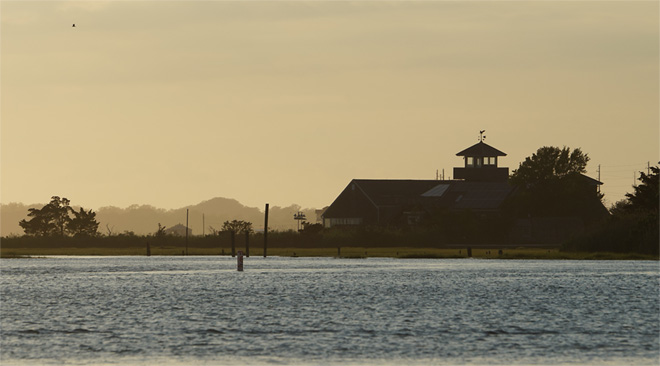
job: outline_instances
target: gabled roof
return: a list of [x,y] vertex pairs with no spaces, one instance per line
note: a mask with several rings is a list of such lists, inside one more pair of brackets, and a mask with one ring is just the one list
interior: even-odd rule
[[505,182],[472,182],[455,180],[451,181],[425,180],[353,180],[352,182],[365,194],[374,205],[379,207],[390,206],[404,206],[418,204],[441,206],[447,208],[472,209],[497,209],[515,188]]
[[581,178],[588,184],[593,185],[602,185],[605,184],[597,180],[587,176],[583,174],[580,174]]
[[[441,209],[452,209],[491,210],[498,209],[507,197],[513,192],[514,188],[506,182],[470,182],[455,180],[450,181],[428,180],[370,180],[356,179],[350,182],[347,189],[360,191],[373,207],[379,210],[381,222],[386,222],[403,210],[413,208],[423,208],[429,212]],[[325,217],[341,217],[350,207],[346,206],[348,202],[340,202],[336,200],[324,214]]]
[[399,215],[403,208],[421,204],[420,199],[421,195],[438,185],[442,181],[432,180],[385,180],[353,179],[340,195],[329,207],[324,213],[322,217],[353,217],[358,214],[362,215],[367,210],[377,210],[379,219],[386,223],[394,216]]
[[432,180],[377,180],[355,179],[351,183],[356,185],[370,200],[375,206],[384,206],[408,204],[419,199],[422,194],[437,186],[442,181]]
[[499,150],[492,147],[484,142],[480,141],[480,142],[456,154],[458,156],[472,156],[476,157],[491,156],[506,156],[507,154]]

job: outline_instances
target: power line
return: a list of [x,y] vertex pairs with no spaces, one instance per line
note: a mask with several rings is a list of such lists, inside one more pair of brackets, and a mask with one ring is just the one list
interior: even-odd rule
[[646,163],[627,164],[625,165],[600,165],[603,167],[612,168],[621,167],[625,167],[642,166],[646,167],[648,163],[644,162]]
[[[611,169],[603,170],[603,172],[607,171],[608,172],[623,172],[636,171],[646,170],[648,168],[645,166],[643,167],[638,168],[640,169],[631,169],[633,168],[625,169]],[[603,168],[607,168],[605,167],[600,167]]]

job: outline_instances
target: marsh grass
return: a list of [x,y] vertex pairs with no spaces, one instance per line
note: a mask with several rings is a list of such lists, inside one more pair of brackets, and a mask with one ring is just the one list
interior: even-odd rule
[[[593,252],[568,252],[557,249],[531,248],[503,248],[501,256],[498,249],[472,248],[472,258],[489,259],[507,259],[588,260],[658,260],[657,256],[629,253]],[[444,248],[379,247],[341,247],[339,258],[358,258],[380,257],[418,259],[432,259],[467,258],[467,248],[454,249]],[[75,256],[146,256],[146,248],[141,247],[113,248],[67,247],[53,248],[0,248],[0,258],[19,258],[54,255]],[[268,256],[299,257],[338,257],[337,248],[295,248],[268,248]],[[177,246],[152,246],[151,251],[152,256],[181,256],[185,254],[185,248]],[[216,256],[221,255],[230,256],[232,252],[227,249],[188,247],[188,255],[201,256]],[[263,257],[263,248],[251,248],[250,255],[256,257]],[[236,251],[241,250],[245,253],[245,248],[237,247]]]
[[0,251],[0,258],[4,259],[19,258],[33,258],[30,256],[21,254],[17,254],[14,252],[4,252]]

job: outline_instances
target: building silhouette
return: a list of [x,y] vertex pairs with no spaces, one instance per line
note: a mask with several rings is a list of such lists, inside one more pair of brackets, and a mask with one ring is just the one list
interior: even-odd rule
[[[521,191],[509,183],[509,168],[499,166],[500,158],[507,154],[487,144],[480,138],[479,142],[457,153],[464,161],[463,167],[454,167],[454,180],[400,180],[378,179],[353,179],[349,183],[322,215],[322,221],[325,228],[370,226],[391,227],[408,227],[418,225],[430,218],[442,214],[444,218],[455,220],[452,216],[463,217],[467,213],[483,221],[490,218],[503,216],[507,203]],[[525,242],[560,241],[584,230],[584,219],[569,214],[563,217],[516,217],[509,220],[508,239],[512,241]],[[583,175],[585,184],[595,187],[603,183]],[[477,223],[465,230],[481,230]],[[597,202],[602,208],[599,212],[607,211],[601,203]]]

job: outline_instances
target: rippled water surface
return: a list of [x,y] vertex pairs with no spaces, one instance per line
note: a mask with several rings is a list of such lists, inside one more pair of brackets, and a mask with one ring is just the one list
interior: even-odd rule
[[4,259],[0,261],[1,360],[4,364],[291,364],[658,364],[660,339],[659,270],[657,262],[635,261],[533,261],[460,259],[440,260],[295,258],[245,258],[245,272],[237,272],[234,257],[51,257],[35,259]]

